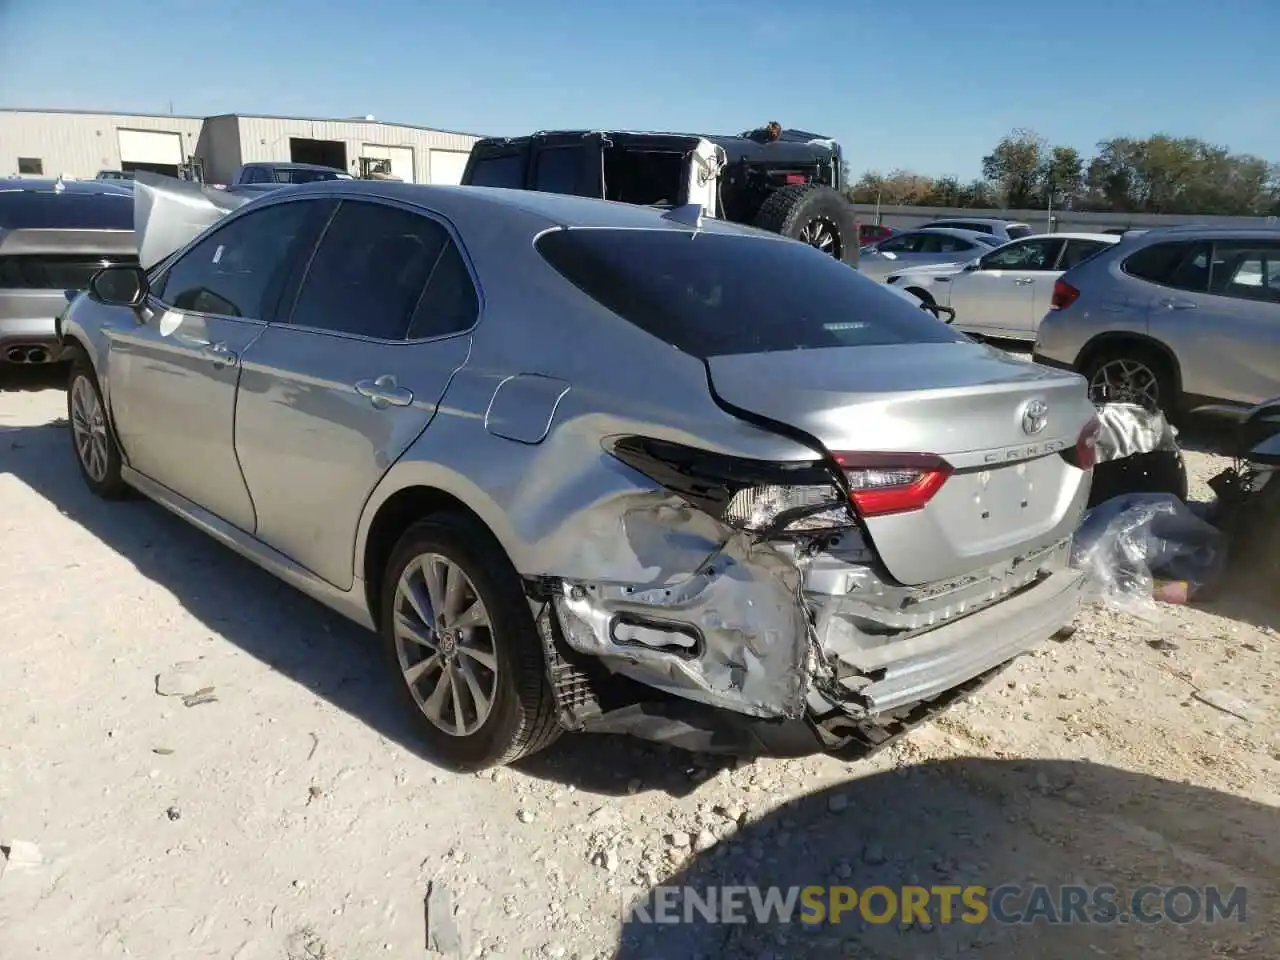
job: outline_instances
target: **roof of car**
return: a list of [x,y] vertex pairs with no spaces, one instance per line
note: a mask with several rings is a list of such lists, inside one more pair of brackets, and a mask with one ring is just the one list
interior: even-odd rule
[[914,234],[924,233],[958,237],[966,239],[974,239],[979,237],[988,236],[979,232],[956,227],[934,226],[925,226],[898,230],[893,234],[893,238]]
[[279,169],[312,170],[329,172],[333,171],[340,172],[346,172],[342,168],[319,164],[295,162],[265,161],[252,161],[242,166],[261,166]]
[[931,223],[967,222],[972,223],[979,223],[1003,226],[1024,226],[1028,225],[1021,221],[998,218],[974,217],[969,217],[959,215],[939,218]]
[[[467,205],[486,204],[524,212],[544,219],[548,225],[585,228],[647,229],[674,228],[688,232],[689,224],[665,217],[669,211],[660,208],[543,192],[489,187],[469,186],[422,185],[390,181],[334,180],[287,186],[263,194],[264,199],[316,193],[359,193],[426,207],[448,216],[451,211],[462,212]],[[704,232],[760,235],[777,239],[778,235],[708,217],[703,218],[700,228]]]

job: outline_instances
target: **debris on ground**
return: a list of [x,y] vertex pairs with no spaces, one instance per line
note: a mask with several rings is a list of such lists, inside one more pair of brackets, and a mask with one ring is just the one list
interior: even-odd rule
[[[1226,543],[1222,532],[1195,514],[1182,499],[1167,493],[1133,493],[1114,497],[1087,511],[1077,530],[1072,555],[1073,565],[1086,571],[1088,592],[1102,603],[1135,613],[1144,613],[1156,598],[1157,580],[1179,582],[1188,598],[1198,590],[1214,584],[1225,569]],[[1176,597],[1178,593],[1163,589],[1164,594]]]
[[34,843],[19,839],[11,839],[0,843],[0,872],[5,872],[9,869],[17,869],[37,867],[43,864],[44,860],[40,848]]
[[445,955],[449,957],[461,956],[463,948],[461,934],[457,926],[452,896],[449,890],[444,884],[437,881],[430,881],[424,901],[427,951]]
[[1194,698],[1218,710],[1251,723],[1261,723],[1265,718],[1265,713],[1242,699],[1224,691],[1214,689],[1212,690],[1196,690],[1193,694]]
[[193,697],[204,694],[214,689],[205,683],[202,673],[204,665],[196,661],[185,661],[174,664],[169,670],[155,676],[155,691],[158,695],[168,697]]

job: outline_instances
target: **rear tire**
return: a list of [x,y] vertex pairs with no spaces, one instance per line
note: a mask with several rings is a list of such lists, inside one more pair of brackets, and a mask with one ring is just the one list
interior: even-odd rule
[[92,363],[82,349],[71,348],[68,353],[70,368],[67,391],[67,414],[76,460],[85,483],[95,495],[108,500],[127,499],[132,492],[122,477],[123,460]]
[[1162,410],[1170,416],[1176,415],[1183,404],[1175,386],[1175,378],[1167,360],[1156,351],[1138,344],[1121,344],[1113,346],[1107,344],[1095,352],[1080,369],[1087,380],[1090,400],[1096,403],[1136,403],[1154,410]]
[[755,219],[754,226],[809,244],[841,261],[856,264],[859,247],[858,230],[853,208],[838,192],[823,184],[795,184],[776,189],[764,202]]
[[[420,520],[405,532],[391,554],[382,586],[381,635],[399,698],[425,741],[432,759],[456,770],[474,770],[513,762],[551,745],[561,733],[540,639],[518,575],[486,529],[468,518],[447,513]],[[459,593],[449,591],[451,579]]]

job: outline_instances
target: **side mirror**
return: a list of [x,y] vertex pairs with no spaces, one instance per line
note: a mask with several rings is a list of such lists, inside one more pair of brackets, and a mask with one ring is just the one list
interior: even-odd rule
[[128,307],[137,307],[146,301],[149,290],[148,280],[145,273],[139,266],[119,265],[106,267],[100,270],[90,279],[88,291],[92,299],[106,305]]
[[972,272],[981,269],[981,260],[980,259],[967,262],[964,268],[965,272]]

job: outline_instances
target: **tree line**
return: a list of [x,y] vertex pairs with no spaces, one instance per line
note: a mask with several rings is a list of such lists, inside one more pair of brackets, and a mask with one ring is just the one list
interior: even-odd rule
[[1143,138],[1119,137],[1098,142],[1096,155],[1087,158],[1071,146],[1053,145],[1033,130],[1014,129],[983,158],[982,177],[966,184],[953,177],[931,177],[900,169],[885,174],[869,170],[848,190],[852,201],[865,204],[1012,209],[1067,209],[1092,212],[1256,216],[1280,215],[1280,166],[1255,155],[1241,154],[1197,138],[1157,134]]

